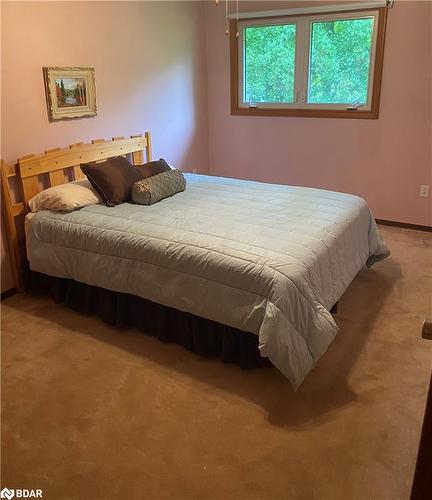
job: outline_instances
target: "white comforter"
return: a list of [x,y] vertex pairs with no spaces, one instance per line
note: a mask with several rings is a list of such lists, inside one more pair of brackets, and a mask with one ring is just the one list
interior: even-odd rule
[[365,201],[355,196],[321,190],[187,174],[187,190],[149,207],[126,203],[113,208],[95,204],[70,213],[38,212],[27,226],[27,251],[31,269],[54,276],[70,278],[81,282],[135,295],[259,335],[259,349],[297,388],[333,339],[338,328],[329,310],[339,299],[361,268],[389,255]]

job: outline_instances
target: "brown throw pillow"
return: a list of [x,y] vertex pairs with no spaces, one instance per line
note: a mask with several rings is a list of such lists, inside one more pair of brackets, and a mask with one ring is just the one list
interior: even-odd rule
[[136,167],[139,171],[143,178],[148,178],[161,173],[172,170],[171,168],[164,159],[158,159],[160,160],[152,161],[147,163]]
[[99,163],[93,162],[94,163],[81,164],[81,169],[87,177],[89,181],[108,206],[114,206],[131,199],[131,188],[134,183],[143,178],[137,169],[124,157],[115,157]]

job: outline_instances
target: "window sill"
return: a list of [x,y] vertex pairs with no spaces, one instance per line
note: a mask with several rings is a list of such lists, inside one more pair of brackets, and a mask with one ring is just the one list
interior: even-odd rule
[[379,109],[363,110],[356,110],[314,109],[294,109],[272,108],[242,108],[234,106],[231,109],[231,115],[244,116],[262,116],[285,117],[301,117],[324,118],[336,118],[359,119],[378,119],[379,115]]

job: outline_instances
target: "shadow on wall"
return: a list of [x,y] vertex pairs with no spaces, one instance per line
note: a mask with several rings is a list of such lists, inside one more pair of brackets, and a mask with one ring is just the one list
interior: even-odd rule
[[202,120],[202,111],[197,104],[197,96],[201,91],[201,86],[194,76],[193,67],[193,60],[190,54],[183,56],[182,62],[173,66],[155,79],[153,85],[160,88],[166,82],[170,82],[166,88],[164,102],[160,105],[165,107],[164,114],[167,118],[162,124],[156,124],[153,136],[154,159],[162,157],[175,167],[190,172],[195,169],[203,173],[208,173],[208,156],[206,123]]
[[[161,367],[164,373],[172,373],[175,379],[179,375],[193,378],[213,390],[231,393],[263,408],[270,423],[276,426],[300,428],[330,419],[331,413],[355,401],[358,396],[350,389],[349,376],[369,336],[373,331],[376,318],[386,298],[401,276],[399,265],[390,258],[371,269],[360,272],[340,301],[336,320],[341,329],[330,347],[296,393],[292,389],[288,381],[275,368],[266,368],[244,371],[236,366],[224,364],[218,360],[202,358],[174,344],[168,345],[135,329],[119,329],[107,325],[97,318],[70,312],[63,306],[53,305],[48,307],[31,307],[31,314],[46,318],[63,328],[91,338],[98,342],[107,343],[131,354],[133,359],[127,362],[135,364],[137,357]],[[376,379],[379,375],[372,369],[362,377]],[[10,306],[19,307],[20,301],[11,301]]]

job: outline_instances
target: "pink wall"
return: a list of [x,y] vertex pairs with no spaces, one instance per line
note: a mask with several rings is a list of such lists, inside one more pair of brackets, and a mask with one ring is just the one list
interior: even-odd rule
[[[94,138],[104,138],[153,131],[154,157],[163,156],[174,165],[187,169],[207,170],[208,162],[205,56],[202,42],[204,35],[202,4],[195,2],[2,2],[2,158],[13,162],[19,156]],[[96,84],[98,113],[96,117],[49,123],[47,116],[42,71],[42,66],[94,66],[96,71]]]
[[[397,0],[388,17],[380,118],[376,120],[327,119],[280,117],[246,117],[230,115],[229,88],[229,50],[227,38],[224,34],[224,9],[209,1],[205,5],[209,128],[209,167],[212,174],[288,184],[311,186],[357,194],[367,200],[377,218],[432,226],[432,209],[431,198],[419,198],[420,184],[432,184],[431,133],[432,84],[431,73],[431,2],[409,2]],[[287,7],[276,2],[248,2],[240,6],[242,10],[261,10]]]

